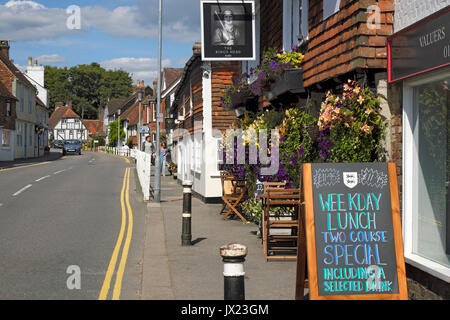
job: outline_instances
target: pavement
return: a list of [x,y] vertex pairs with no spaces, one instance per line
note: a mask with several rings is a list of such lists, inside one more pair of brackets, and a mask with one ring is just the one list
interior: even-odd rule
[[144,248],[142,290],[142,299],[147,300],[224,300],[224,290],[223,263],[219,253],[220,247],[230,243],[237,243],[247,246],[248,252],[244,266],[245,274],[245,300],[295,300],[296,268],[296,261],[276,261],[266,262],[263,251],[261,240],[257,235],[258,226],[254,224],[243,224],[240,219],[222,220],[219,213],[222,208],[222,204],[205,204],[197,198],[192,197],[192,246],[181,246],[182,210],[182,188],[172,176],[161,178],[161,203],[147,202],[146,231]]
[[62,150],[60,149],[51,149],[51,151],[40,157],[24,159],[19,159],[12,161],[4,161],[0,162],[0,170],[6,169],[23,166],[38,164],[43,162],[54,161],[59,159],[63,156],[62,154]]

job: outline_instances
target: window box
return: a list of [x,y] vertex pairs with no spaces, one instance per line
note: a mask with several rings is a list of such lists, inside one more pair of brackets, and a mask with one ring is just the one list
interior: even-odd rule
[[303,93],[307,93],[303,85],[303,80],[302,71],[301,67],[296,69],[289,69],[285,70],[280,78],[276,80],[274,84],[272,85],[270,93],[267,93],[266,97],[271,101],[278,99],[285,95],[294,95]]
[[258,97],[253,95],[249,95],[246,93],[241,92],[243,93],[235,93],[230,95],[231,101],[232,104],[235,109],[235,110],[240,109],[245,111],[246,110],[254,112],[256,112],[258,108]]

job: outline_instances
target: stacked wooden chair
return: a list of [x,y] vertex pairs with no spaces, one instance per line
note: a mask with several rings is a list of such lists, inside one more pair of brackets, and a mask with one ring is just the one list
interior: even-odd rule
[[[262,235],[264,251],[266,261],[273,260],[283,260],[296,259],[299,235],[298,232],[301,204],[300,197],[300,189],[286,189],[284,183],[268,183],[265,187],[264,201],[262,223],[263,235]],[[277,213],[274,212],[276,208]]]

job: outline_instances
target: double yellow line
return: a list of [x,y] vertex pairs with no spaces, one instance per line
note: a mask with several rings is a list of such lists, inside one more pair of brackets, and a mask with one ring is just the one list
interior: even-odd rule
[[115,270],[118,256],[125,234],[125,228],[127,224],[127,209],[128,211],[128,226],[125,240],[119,265],[117,270],[115,282],[112,294],[112,300],[119,300],[122,286],[122,281],[132,237],[133,223],[133,217],[129,199],[130,177],[130,168],[127,168],[125,172],[121,194],[122,221],[120,231],[106,274],[98,300],[106,300],[111,285],[111,281]]

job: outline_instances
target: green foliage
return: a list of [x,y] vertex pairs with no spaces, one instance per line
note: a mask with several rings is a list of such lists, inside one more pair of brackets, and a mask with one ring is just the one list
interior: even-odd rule
[[[110,128],[108,139],[109,137],[109,146],[111,147],[115,147],[117,146],[118,130],[118,120],[109,123],[109,130]],[[125,138],[126,135],[123,129],[124,128],[123,124],[123,120],[120,120],[120,140],[126,139]]]
[[108,99],[120,98],[124,98],[132,94],[132,78],[128,73],[122,70],[107,71],[97,63],[93,63],[89,65],[78,65],[68,69],[67,67],[61,68],[49,66],[45,66],[45,87],[49,90],[50,102],[50,112],[54,111],[55,102],[62,102],[71,101],[75,112],[81,116],[84,110],[84,119],[97,119],[99,110],[107,104]]
[[320,145],[323,147],[328,143],[329,150],[322,150],[322,156],[324,160],[331,162],[372,162],[380,160],[383,151],[381,143],[385,136],[386,125],[381,115],[381,102],[379,99],[380,95],[377,95],[368,88],[363,88],[354,81],[349,80],[349,84],[344,84],[344,91],[342,96],[333,95],[329,92],[326,99],[323,103],[318,123],[319,127],[325,132],[329,133],[329,137],[324,137]]
[[286,180],[290,182],[293,187],[299,187],[301,174],[302,165],[301,164],[315,161],[318,157],[318,151],[316,142],[312,138],[307,129],[313,129],[317,121],[317,119],[306,112],[298,108],[293,108],[286,110],[282,125],[278,127],[280,134],[280,150],[279,154],[280,158],[280,167],[285,173]]
[[126,144],[131,150],[133,147],[133,140],[132,138],[128,138]]
[[94,141],[98,141],[98,143],[95,143],[95,147],[104,146],[105,146],[105,139],[102,137],[94,137],[88,142],[87,146],[90,148],[93,148],[94,146]]

